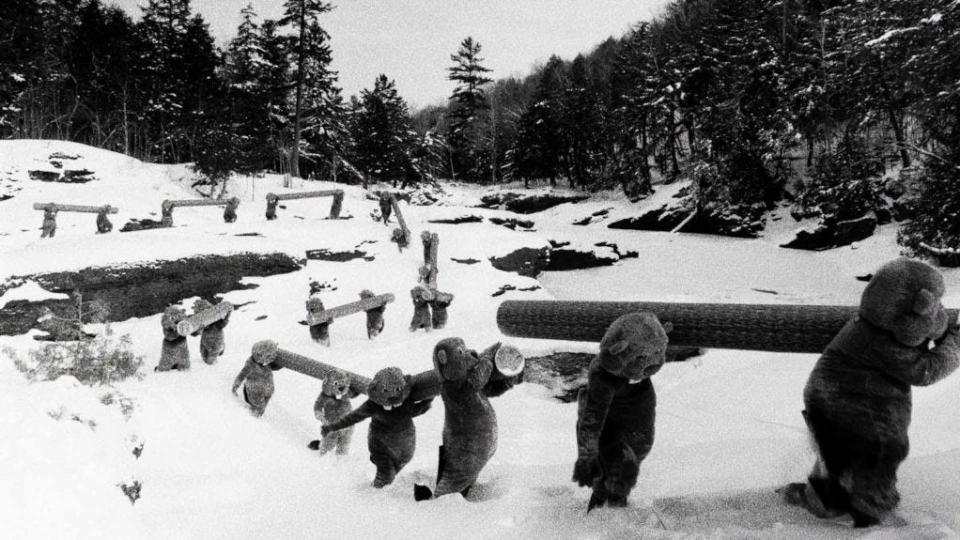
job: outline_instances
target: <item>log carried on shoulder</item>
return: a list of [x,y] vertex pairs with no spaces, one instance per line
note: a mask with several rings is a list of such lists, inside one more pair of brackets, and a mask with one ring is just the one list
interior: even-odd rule
[[187,336],[211,324],[223,319],[233,311],[235,307],[229,302],[223,301],[207,309],[189,316],[178,322],[176,327],[177,333],[183,336]]
[[393,211],[396,217],[400,228],[392,230],[391,241],[397,243],[399,249],[401,250],[409,245],[411,232],[410,231],[406,224],[399,206],[396,197],[391,197],[390,200]]
[[102,213],[117,214],[119,209],[110,205],[95,206],[85,205],[78,205],[54,203],[50,203],[34,203],[32,207],[36,210],[45,210],[52,206],[57,211],[71,212],[94,213],[98,214]]
[[333,200],[329,216],[330,219],[338,219],[342,206],[344,194],[343,190],[324,190],[279,194],[269,193],[266,196],[267,206],[266,217],[271,220],[276,218],[276,209],[277,205],[280,200],[289,200],[332,196]]
[[423,279],[426,286],[430,289],[437,289],[438,259],[438,253],[439,237],[437,233],[431,233],[428,231],[421,232],[421,239],[423,243],[424,253],[424,265],[425,269]]
[[[610,324],[620,316],[633,311],[644,310],[654,313],[661,322],[672,322],[673,330],[669,335],[670,345],[779,352],[821,353],[842,327],[858,313],[858,306],[816,305],[749,304],[625,302],[569,301],[527,301],[511,300],[502,302],[497,313],[497,322],[501,331],[508,336],[531,338],[599,342]],[[957,322],[958,309],[946,310],[951,323]]]
[[331,308],[317,311],[308,311],[307,323],[311,326],[330,322],[334,319],[361,312],[363,312],[383,306],[388,303],[392,302],[396,299],[392,293],[386,293],[379,295],[373,296],[356,301]]
[[[274,364],[320,380],[325,380],[335,374],[344,374],[349,380],[351,389],[355,392],[361,394],[367,394],[371,378],[318,361],[311,358],[278,348]],[[441,383],[439,375],[435,370],[431,369],[411,376],[412,391],[410,397],[414,401],[420,401],[434,397],[439,394]]]
[[240,202],[237,197],[232,197],[227,199],[198,199],[176,200],[163,200],[161,207],[161,224],[165,227],[170,227],[173,225],[172,214],[174,208],[179,207],[225,206],[224,217],[224,221],[230,223],[236,220],[236,210]]

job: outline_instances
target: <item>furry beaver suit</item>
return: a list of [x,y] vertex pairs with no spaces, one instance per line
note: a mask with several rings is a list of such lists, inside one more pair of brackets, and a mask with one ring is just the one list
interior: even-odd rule
[[601,505],[625,506],[630,492],[636,483],[640,464],[653,447],[656,397],[650,377],[663,366],[668,341],[667,334],[673,328],[669,322],[662,325],[654,314],[647,312],[634,312],[621,316],[610,325],[601,340],[599,353],[590,364],[587,386],[579,392],[577,431],[578,457],[571,478],[581,486],[591,486],[593,490],[587,511]]
[[806,483],[789,484],[782,492],[789,503],[801,505],[819,517],[831,517],[850,513],[857,528],[876,524],[898,504],[900,497],[896,487],[898,465],[908,456],[909,444],[907,431],[911,418],[911,386],[926,386],[941,380],[956,369],[960,360],[960,333],[957,326],[950,326],[941,301],[945,291],[944,280],[937,270],[922,262],[901,258],[883,265],[871,279],[862,294],[858,316],[848,322],[828,345],[810,375],[804,391],[804,417],[819,452],[819,459]]
[[398,367],[388,367],[377,372],[367,389],[369,398],[359,407],[338,420],[322,426],[321,433],[324,438],[332,433],[349,427],[368,418],[372,418],[368,434],[368,447],[371,462],[376,466],[377,471],[372,485],[378,489],[391,484],[400,470],[409,463],[413,456],[416,444],[416,433],[413,418],[429,411],[433,398],[416,401],[410,396],[417,383],[412,376],[404,375]]

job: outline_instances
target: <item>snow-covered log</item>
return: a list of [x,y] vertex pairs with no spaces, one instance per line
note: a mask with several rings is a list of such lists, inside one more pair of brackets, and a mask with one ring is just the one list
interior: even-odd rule
[[307,323],[311,326],[324,323],[328,323],[334,319],[380,307],[395,300],[393,293],[386,293],[331,308],[318,311],[308,311]]
[[187,336],[205,327],[226,317],[233,311],[234,306],[225,300],[208,309],[191,315],[178,322],[176,327],[177,333],[183,336]]
[[114,214],[118,213],[118,208],[110,205],[97,206],[83,205],[77,205],[54,203],[34,203],[32,207],[36,210],[45,210],[50,207],[52,207],[57,211],[67,212],[100,213],[105,212],[110,214]]

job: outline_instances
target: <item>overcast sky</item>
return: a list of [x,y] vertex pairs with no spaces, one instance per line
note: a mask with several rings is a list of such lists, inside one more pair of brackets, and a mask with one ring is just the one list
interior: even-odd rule
[[[333,0],[335,10],[322,16],[323,25],[331,36],[334,69],[338,71],[340,84],[346,97],[373,86],[374,79],[382,72],[396,81],[399,92],[413,108],[441,102],[453,91],[454,84],[446,79],[450,58],[465,37],[471,36],[482,45],[481,55],[494,78],[526,74],[536,63],[543,63],[552,53],[571,60],[578,52],[587,52],[609,36],[619,37],[633,24],[656,16],[667,0]],[[281,16],[283,0],[191,0],[193,10],[203,15],[219,45],[223,46],[235,33],[240,20],[240,9],[251,3],[261,19]],[[147,4],[147,0],[106,0],[124,8],[138,21],[142,13],[138,6]]]

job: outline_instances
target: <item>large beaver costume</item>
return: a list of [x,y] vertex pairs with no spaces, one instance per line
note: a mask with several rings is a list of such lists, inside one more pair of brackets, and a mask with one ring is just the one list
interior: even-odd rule
[[819,459],[806,483],[792,483],[782,490],[786,501],[805,507],[819,517],[831,517],[850,513],[857,528],[876,524],[899,503],[896,471],[909,452],[908,428],[911,418],[911,385],[924,386],[937,382],[956,370],[960,361],[960,332],[956,326],[950,326],[941,301],[945,291],[944,280],[937,270],[922,262],[901,258],[883,265],[871,279],[862,294],[858,316],[846,324],[826,348],[810,375],[804,391],[804,417],[819,452]]
[[369,399],[359,407],[338,420],[322,427],[321,432],[323,436],[351,426],[367,418],[371,418],[371,423],[368,433],[368,447],[370,454],[370,461],[376,466],[377,470],[372,486],[379,488],[391,484],[400,470],[412,460],[416,444],[416,434],[413,418],[425,413],[431,406],[432,398],[416,401],[410,399],[413,388],[411,377],[404,375],[398,367],[389,367],[377,372],[367,389]]
[[445,406],[445,414],[439,458],[436,489],[432,491],[426,486],[415,485],[415,500],[423,500],[452,493],[466,494],[476,481],[483,468],[497,449],[497,423],[496,414],[488,398],[501,395],[522,380],[523,373],[511,376],[504,376],[495,369],[493,359],[501,344],[497,344],[480,354],[466,348],[462,338],[446,338],[436,344],[433,355],[435,370],[440,376],[441,385],[440,394]]
[[636,483],[640,464],[653,447],[656,397],[650,377],[663,366],[668,341],[667,334],[673,328],[669,322],[662,326],[654,314],[647,312],[634,312],[619,317],[608,328],[600,343],[600,350],[589,366],[587,387],[580,390],[577,427],[578,456],[572,478],[581,486],[591,486],[593,491],[587,510],[606,504],[612,506],[626,506],[628,495]]

